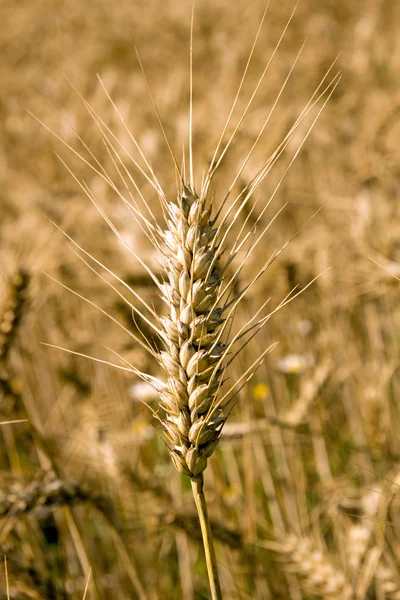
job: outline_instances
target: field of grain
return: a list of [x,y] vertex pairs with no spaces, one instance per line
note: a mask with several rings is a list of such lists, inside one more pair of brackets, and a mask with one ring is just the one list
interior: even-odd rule
[[[128,196],[165,228],[155,188],[143,173],[143,152],[167,197],[177,197],[177,174],[135,53],[136,44],[170,145],[179,165],[188,163],[190,2],[179,0],[98,2],[2,0],[0,119],[0,422],[0,549],[7,562],[0,569],[0,599],[198,600],[210,598],[200,530],[188,479],[175,469],[151,411],[157,411],[158,395],[132,372],[107,364],[129,365],[159,378],[161,369],[138,341],[147,339],[156,350],[160,344],[148,322],[136,314],[139,295],[156,314],[166,314],[156,285],[141,261],[161,280],[163,263],[121,196]],[[228,374],[230,383],[241,377],[271,344],[278,342],[240,392],[217,449],[208,462],[205,486],[224,600],[273,599],[400,600],[400,150],[400,4],[393,0],[301,0],[280,42],[295,4],[290,0],[271,0],[231,121],[222,141],[226,144],[268,64],[264,78],[211,184],[217,207],[231,186],[233,198],[247,188],[285,137],[322,81],[317,96],[341,72],[341,80],[313,126],[331,87],[298,126],[230,231],[230,245],[241,235],[266,233],[234,281],[238,289],[248,284],[269,257],[279,254],[238,305],[235,328],[241,327],[266,303],[260,318],[275,310],[289,295],[303,292],[276,312],[240,352]],[[196,0],[193,31],[193,140],[194,176],[198,189],[208,168],[241,81],[265,6],[263,1]],[[267,119],[265,131],[246,160]]]

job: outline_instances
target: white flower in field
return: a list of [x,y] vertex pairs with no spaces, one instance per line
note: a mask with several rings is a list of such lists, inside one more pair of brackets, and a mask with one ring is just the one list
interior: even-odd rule
[[302,355],[298,354],[289,354],[285,355],[282,359],[277,362],[277,366],[278,370],[284,373],[292,373],[299,374],[303,373],[306,369],[313,365],[314,361],[313,357],[310,353]]
[[142,402],[142,401],[146,402],[157,399],[157,394],[151,385],[144,381],[140,381],[130,386],[130,391],[132,399],[137,402]]

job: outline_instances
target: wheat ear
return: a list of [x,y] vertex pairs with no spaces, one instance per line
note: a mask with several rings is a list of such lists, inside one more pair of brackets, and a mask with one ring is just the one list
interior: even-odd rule
[[331,563],[329,555],[317,548],[311,538],[304,536],[289,535],[277,542],[268,542],[261,544],[264,548],[279,552],[280,559],[284,561],[284,567],[286,571],[297,575],[300,587],[305,594],[325,599],[336,600],[352,600],[354,596],[352,587],[344,573]]
[[24,308],[26,303],[30,276],[23,268],[19,268],[15,274],[10,278],[8,295],[0,319],[0,363],[5,364],[22,318]]
[[161,422],[167,439],[171,442],[170,450],[176,469],[194,479],[199,478],[207,465],[207,460],[217,445],[225,419],[222,415],[223,405],[216,406],[216,396],[221,386],[222,370],[221,366],[225,345],[219,340],[221,326],[224,321],[221,310],[216,305],[221,282],[217,236],[217,230],[213,230],[209,209],[204,198],[198,198],[194,192],[186,188],[178,197],[177,203],[169,203],[169,228],[165,233],[165,237],[168,281],[162,285],[162,296],[169,309],[169,315],[161,319],[166,350],[159,354],[160,362],[166,374],[167,382],[160,391],[161,405],[167,415]]
[[[67,235],[83,262],[126,302],[135,315],[141,316],[163,343],[162,351],[156,350],[146,338],[133,333],[93,302],[62,284],[67,289],[93,306],[114,322],[138,344],[160,363],[165,375],[163,381],[140,371],[116,353],[123,364],[116,364],[75,351],[67,351],[133,373],[154,387],[160,399],[158,408],[152,412],[160,424],[167,447],[177,470],[190,478],[201,527],[213,600],[220,600],[221,594],[211,530],[203,489],[203,475],[208,460],[218,445],[226,419],[241,388],[251,377],[273,346],[265,350],[241,376],[235,379],[227,391],[223,387],[226,369],[256,334],[264,327],[271,315],[298,295],[290,293],[275,310],[262,317],[266,303],[233,335],[230,330],[237,306],[291,240],[264,262],[249,282],[237,292],[238,279],[246,262],[262,240],[280,210],[267,225],[263,224],[264,215],[339,80],[338,74],[328,83],[324,83],[333,65],[329,69],[309,101],[274,152],[265,161],[242,191],[227,204],[274,111],[302,50],[302,46],[254,143],[246,155],[225,195],[213,210],[211,184],[262,83],[292,18],[293,12],[241,115],[226,143],[226,139],[268,7],[267,3],[236,95],[201,188],[196,188],[193,164],[193,83],[192,79],[193,31],[193,9],[191,18],[190,64],[189,175],[180,169],[167,136],[138,52],[134,46],[147,88],[179,181],[178,193],[175,200],[165,195],[148,161],[101,81],[101,85],[145,165],[141,167],[79,92],[79,96],[99,130],[106,149],[129,200],[83,140],[76,135],[93,162],[89,161],[45,125],[47,129],[98,176],[123,202],[148,240],[164,255],[164,278],[162,282],[126,242],[100,206],[89,187],[75,176],[64,161],[60,159],[82,190],[99,211],[107,224],[143,268],[157,287],[168,309],[167,315],[161,317],[128,285]],[[244,219],[237,238],[223,259],[225,243],[234,225],[249,206],[257,189],[286,148],[296,129],[325,96],[322,104],[265,205],[256,218],[252,230],[246,232],[248,218]],[[163,230],[119,154],[120,147],[158,195],[167,226]],[[139,309],[83,258],[82,254],[118,281],[142,305]],[[145,206],[148,218],[141,210],[133,197],[137,194]],[[240,263],[229,271],[236,258]],[[256,203],[255,199],[249,210],[252,214]]]
[[220,333],[224,322],[221,309],[217,306],[221,280],[220,255],[217,238],[218,232],[212,225],[210,208],[205,198],[200,197],[186,186],[178,196],[177,201],[168,203],[168,229],[164,232],[167,281],[161,286],[163,299],[168,306],[169,314],[161,319],[162,334],[166,349],[158,355],[166,376],[166,384],[160,384],[161,407],[165,414],[160,420],[174,464],[179,471],[191,478],[193,492],[200,520],[211,584],[214,598],[220,597],[215,557],[203,489],[203,472],[207,465],[207,460],[218,444],[225,419],[223,412],[223,403],[218,403],[217,396],[222,384],[222,363],[226,346],[220,341]]
[[0,317],[0,394],[5,398],[9,397],[17,402],[20,398],[19,385],[11,375],[8,363],[9,355],[23,317],[29,293],[30,277],[29,273],[20,267],[16,271],[9,279],[8,290]]
[[16,517],[28,514],[34,511],[51,507],[66,505],[78,502],[88,502],[93,500],[93,504],[100,508],[106,503],[100,497],[96,497],[90,494],[76,483],[59,479],[52,471],[46,473],[42,473],[30,482],[25,482],[17,480],[8,485],[6,482],[2,482],[2,489],[0,492],[0,517]]

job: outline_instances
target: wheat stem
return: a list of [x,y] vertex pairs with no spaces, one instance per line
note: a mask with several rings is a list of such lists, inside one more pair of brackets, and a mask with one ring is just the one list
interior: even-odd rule
[[191,479],[192,490],[199,518],[203,540],[208,574],[212,597],[212,600],[222,600],[222,596],[220,586],[216,559],[212,535],[205,497],[203,490],[203,482],[204,484],[203,474],[201,473],[200,475]]

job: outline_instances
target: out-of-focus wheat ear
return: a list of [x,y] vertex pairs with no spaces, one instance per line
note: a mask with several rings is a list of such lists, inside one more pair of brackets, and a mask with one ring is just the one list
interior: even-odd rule
[[19,326],[21,322],[28,297],[29,291],[30,275],[24,268],[18,268],[16,272],[9,280],[8,289],[0,318],[0,364],[4,365],[7,361],[10,350],[17,333]]
[[[4,398],[8,398],[19,407],[21,404],[21,385],[17,378],[13,377],[13,376],[5,366],[0,364],[0,393]],[[7,420],[4,424],[8,424]],[[11,420],[10,423],[14,423]]]
[[17,518],[22,518],[32,513],[42,514],[59,507],[65,507],[67,520],[76,547],[81,550],[79,557],[83,567],[87,566],[86,572],[90,572],[89,562],[78,532],[73,514],[70,510],[75,504],[90,504],[102,514],[110,527],[110,532],[116,547],[125,563],[126,571],[134,586],[138,597],[142,600],[149,600],[138,577],[138,570],[135,566],[133,556],[128,558],[127,551],[119,532],[120,528],[120,522],[115,512],[110,505],[109,497],[89,489],[86,485],[61,478],[51,470],[39,472],[31,481],[22,481],[17,479],[10,483],[2,482],[0,494],[0,517],[12,519],[11,523],[18,522]]
[[287,558],[286,570],[294,573],[298,576],[300,584],[305,593],[310,594],[314,594],[322,598],[330,598],[333,600],[350,600],[354,597],[352,588],[344,573],[332,565],[328,557],[326,557],[322,551],[314,547],[310,540],[306,538],[297,538],[293,536],[288,542],[282,552]]
[[278,553],[279,562],[283,562],[283,568],[288,572],[296,575],[302,590],[305,594],[315,596],[322,599],[339,600],[353,600],[355,596],[351,585],[344,573],[332,564],[329,557],[321,549],[317,548],[309,538],[290,535],[282,541],[260,543],[261,546]]
[[107,502],[102,496],[94,494],[77,483],[64,480],[56,475],[53,471],[40,472],[35,478],[28,482],[16,479],[11,482],[3,481],[0,493],[0,517],[14,518],[24,516],[36,511],[50,509],[58,506],[89,502],[105,514],[107,519],[113,518]]

